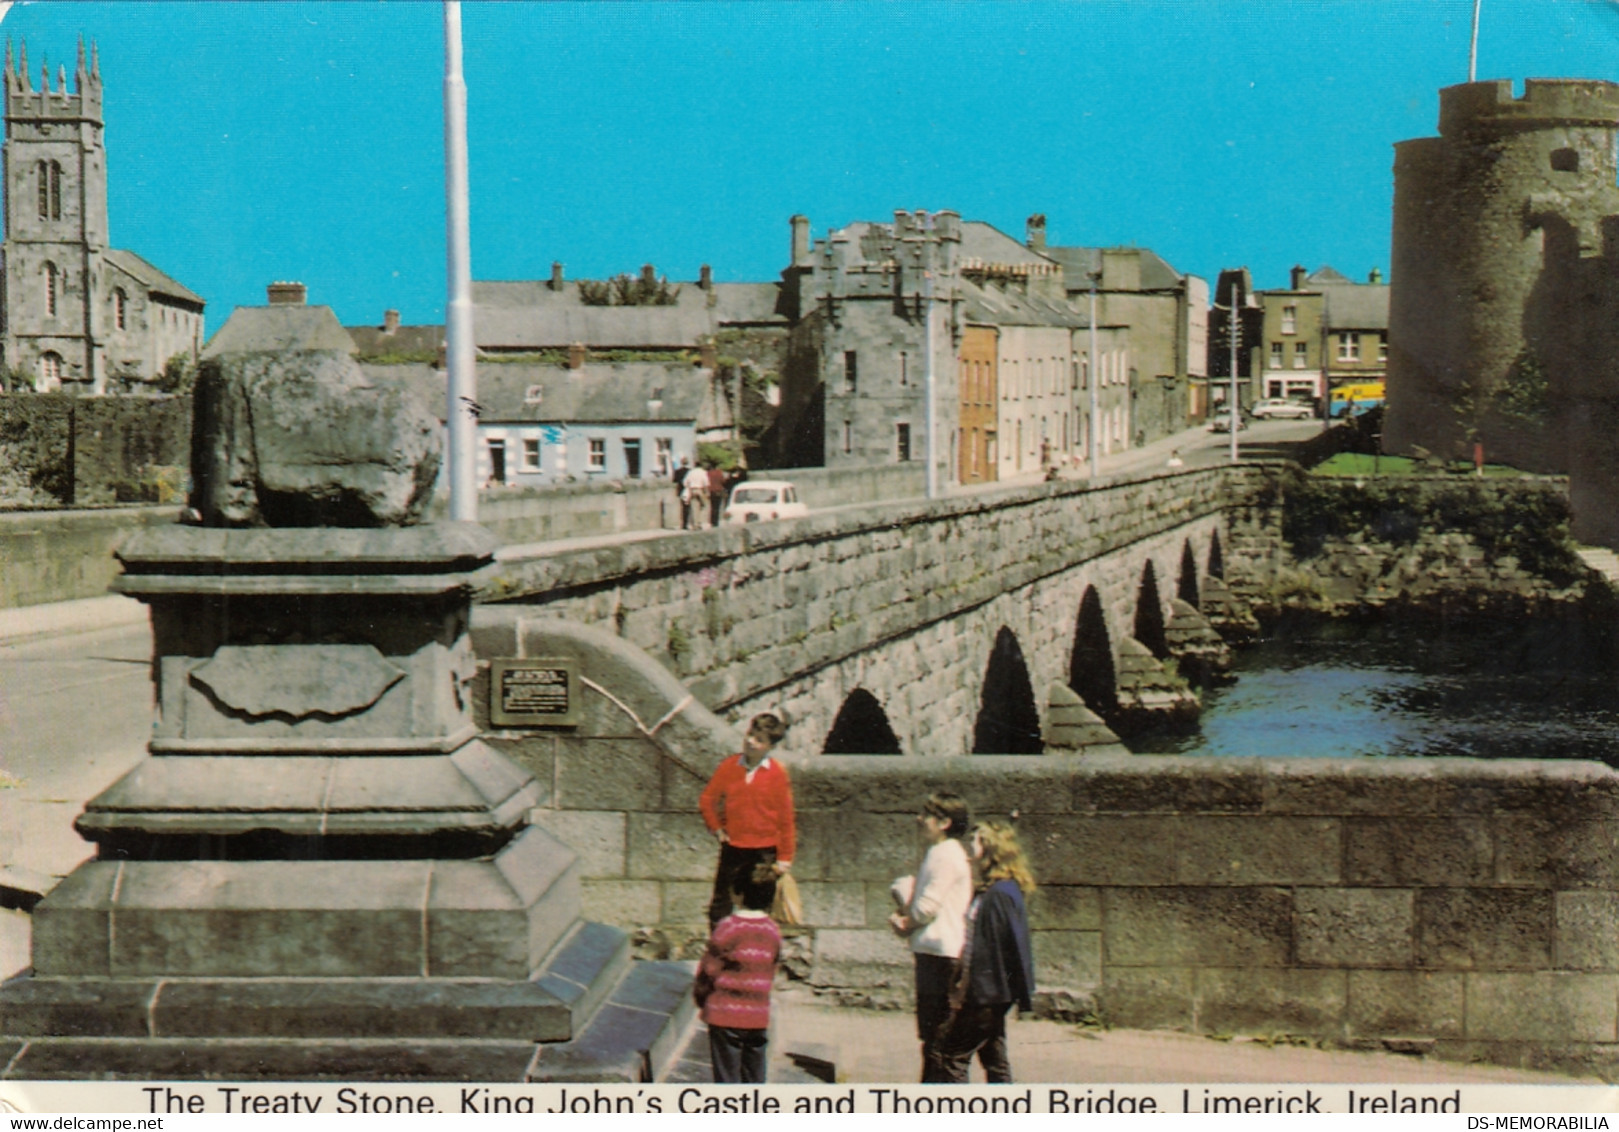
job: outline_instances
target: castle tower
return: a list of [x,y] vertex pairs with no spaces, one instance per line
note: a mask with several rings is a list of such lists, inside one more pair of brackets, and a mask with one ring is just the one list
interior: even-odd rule
[[1486,458],[1542,472],[1567,471],[1567,431],[1579,409],[1566,392],[1581,381],[1578,374],[1566,373],[1569,322],[1580,315],[1548,301],[1545,256],[1549,229],[1577,242],[1580,256],[1601,255],[1603,217],[1619,213],[1614,147],[1619,123],[1619,84],[1582,80],[1528,80],[1523,97],[1515,98],[1508,80],[1463,84],[1440,91],[1440,135],[1396,144],[1385,452],[1403,454],[1416,444],[1444,457],[1470,454],[1471,441],[1483,442]]
[[4,69],[5,159],[3,364],[33,378],[37,390],[60,387],[93,394],[106,391],[101,302],[103,256],[108,244],[107,192],[101,76],[94,48],[87,65],[83,41],[79,43],[72,92],[60,66],[53,85],[48,65],[41,67],[39,90],[31,82],[25,43],[15,62],[8,42]]

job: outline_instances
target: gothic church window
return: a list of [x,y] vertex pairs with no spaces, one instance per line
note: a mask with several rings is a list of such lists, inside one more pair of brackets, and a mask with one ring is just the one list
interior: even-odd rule
[[50,164],[50,193],[51,219],[61,219],[61,166],[53,160]]
[[58,284],[58,270],[53,263],[47,262],[44,266],[45,292],[45,299],[46,315],[55,316],[57,312]]
[[118,288],[113,291],[114,321],[116,329],[123,330],[127,328],[127,295],[122,288]]
[[36,169],[38,180],[38,206],[39,216],[43,219],[61,219],[61,165],[55,161],[47,162],[42,160],[37,163]]
[[39,365],[42,390],[47,391],[54,390],[60,386],[62,360],[60,356],[54,352],[46,352],[39,358]]

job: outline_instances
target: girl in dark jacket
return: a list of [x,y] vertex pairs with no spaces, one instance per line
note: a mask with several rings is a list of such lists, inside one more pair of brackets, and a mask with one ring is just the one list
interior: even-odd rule
[[990,1084],[1012,1082],[1004,1021],[1013,1003],[1025,1012],[1031,1009],[1034,973],[1025,898],[1036,887],[1013,829],[1002,822],[984,822],[975,828],[970,844],[978,890],[967,916],[967,937],[951,991],[952,1014],[938,1042],[937,1053],[944,1081],[966,1084],[968,1068],[976,1052]]

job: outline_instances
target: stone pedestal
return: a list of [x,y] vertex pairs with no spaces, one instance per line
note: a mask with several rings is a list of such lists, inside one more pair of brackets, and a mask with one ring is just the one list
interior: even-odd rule
[[[152,606],[158,710],[149,758],[88,804],[76,827],[99,851],[34,909],[33,973],[0,987],[0,1032],[17,1046],[8,1077],[404,1077],[505,1080],[544,1075],[541,1043],[559,1043],[564,1064],[601,1006],[618,994],[654,998],[677,1029],[685,986],[679,972],[650,972],[626,989],[629,949],[622,931],[580,922],[580,882],[573,852],[527,820],[544,791],[530,774],[477,740],[469,695],[476,665],[468,637],[471,592],[493,560],[494,538],[472,523],[411,528],[235,530],[176,527],[145,532],[126,546],[118,589]],[[583,1075],[644,1077],[649,1040],[578,1067]]]

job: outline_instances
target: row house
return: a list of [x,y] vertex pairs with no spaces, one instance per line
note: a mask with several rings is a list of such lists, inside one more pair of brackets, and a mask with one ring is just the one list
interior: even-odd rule
[[1375,268],[1365,283],[1357,283],[1327,265],[1312,273],[1297,265],[1291,270],[1288,288],[1257,292],[1263,315],[1259,341],[1255,344],[1264,397],[1294,397],[1325,405],[1334,389],[1347,385],[1382,381],[1387,370],[1389,289]]

